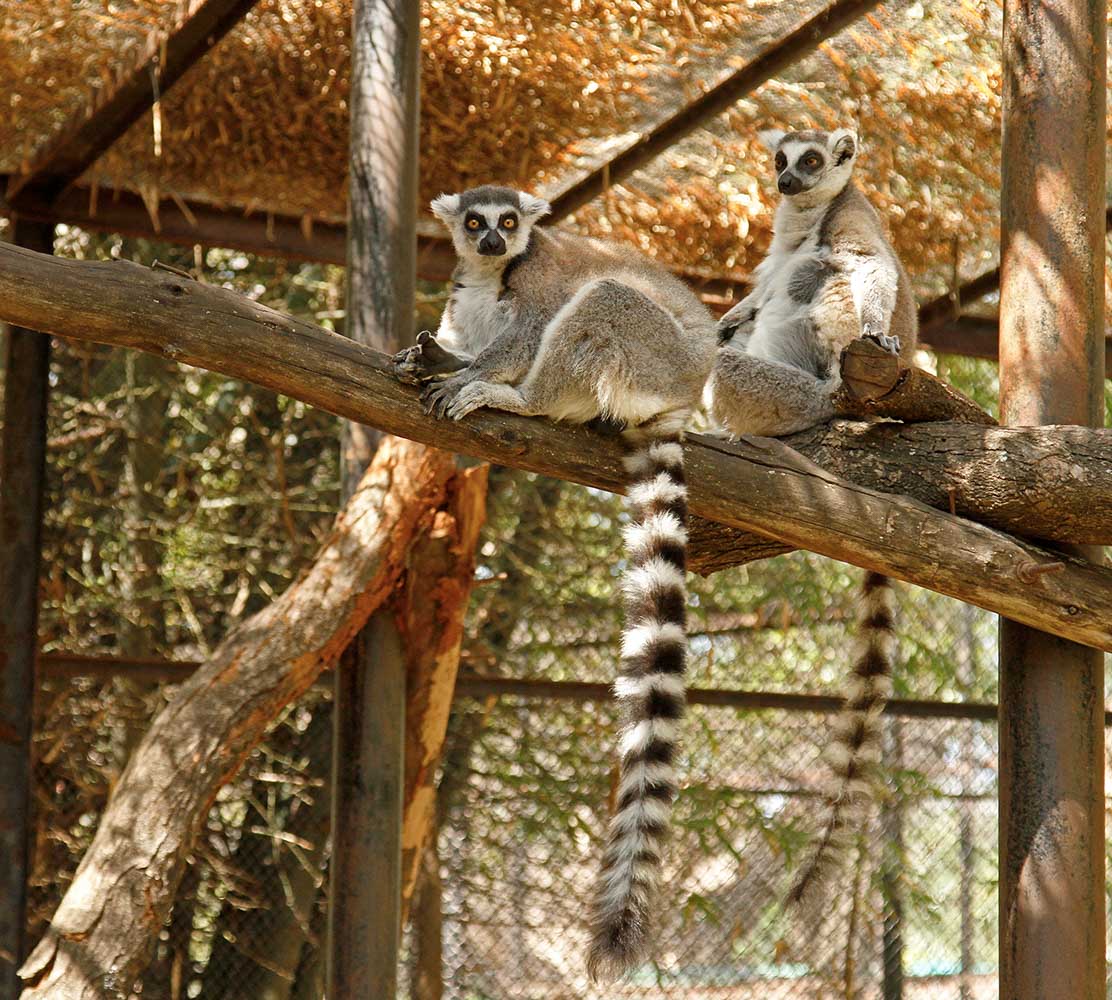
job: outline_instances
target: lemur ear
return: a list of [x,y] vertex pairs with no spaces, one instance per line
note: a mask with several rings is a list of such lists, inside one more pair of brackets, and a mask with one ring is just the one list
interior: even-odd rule
[[845,128],[834,131],[830,136],[829,145],[836,165],[841,165],[856,156],[859,150],[859,143],[857,133],[852,129]]
[[787,134],[784,130],[771,129],[758,131],[758,138],[763,145],[771,152],[775,152],[779,144]]
[[460,208],[460,194],[442,194],[431,202],[430,207],[434,215],[447,225],[458,215]]
[[535,221],[548,215],[551,211],[551,205],[545,199],[522,192],[519,192],[520,209],[523,215],[531,221]]

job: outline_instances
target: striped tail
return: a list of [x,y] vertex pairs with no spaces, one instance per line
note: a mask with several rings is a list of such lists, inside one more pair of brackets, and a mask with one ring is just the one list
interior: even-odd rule
[[854,833],[864,819],[866,808],[875,795],[882,734],[881,717],[892,688],[892,665],[895,642],[893,626],[893,593],[890,579],[880,574],[868,571],[864,580],[857,655],[847,686],[844,705],[833,725],[833,740],[826,754],[836,785],[826,797],[827,818],[823,831],[807,862],[797,876],[789,893],[789,903],[805,905],[819,896],[850,850]]
[[625,433],[633,448],[625,463],[632,480],[628,493],[633,520],[624,533],[630,567],[625,578],[626,620],[623,634],[621,667],[615,688],[625,721],[621,743],[620,782],[592,912],[593,937],[588,961],[591,979],[615,978],[641,958],[644,952],[651,909],[660,878],[663,846],[677,784],[674,762],[680,722],[685,706],[683,675],[686,651],[686,490],[683,471],[683,455],[674,424],[667,434],[673,440],[659,440],[666,433],[658,417],[655,441],[645,442],[642,427]]

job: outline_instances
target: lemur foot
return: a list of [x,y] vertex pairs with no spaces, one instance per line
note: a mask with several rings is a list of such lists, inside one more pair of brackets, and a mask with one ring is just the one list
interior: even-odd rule
[[467,362],[448,351],[438,343],[433,334],[428,331],[421,331],[418,335],[416,344],[394,355],[392,360],[395,376],[404,384],[419,385],[431,380],[443,378],[467,366]]
[[876,343],[883,348],[893,354],[899,355],[901,348],[901,343],[898,336],[890,336],[882,334],[874,334],[867,331],[863,334],[862,339],[869,340]]

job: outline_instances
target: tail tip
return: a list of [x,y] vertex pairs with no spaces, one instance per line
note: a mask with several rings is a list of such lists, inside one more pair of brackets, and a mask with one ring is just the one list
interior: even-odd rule
[[787,893],[786,902],[788,908],[795,911],[807,911],[818,908],[824,896],[824,875],[813,868],[809,868],[797,876]]
[[619,978],[641,960],[644,947],[643,937],[637,936],[613,934],[596,935],[591,945],[587,960],[587,971],[592,983],[610,983]]

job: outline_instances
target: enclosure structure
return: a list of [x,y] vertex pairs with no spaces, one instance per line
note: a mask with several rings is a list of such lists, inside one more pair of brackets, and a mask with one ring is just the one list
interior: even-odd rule
[[[242,307],[164,271],[141,275],[119,266],[110,279],[65,268],[48,272],[29,255],[6,255],[0,263],[8,318],[56,334],[126,344],[246,377],[365,423],[456,450],[605,487],[620,487],[615,448],[582,432],[534,428],[494,415],[458,428],[433,427],[418,415],[411,394],[388,383],[381,357],[353,346],[343,351],[324,334]],[[746,444],[733,449],[701,442],[691,449],[696,511],[735,529],[748,529],[782,544],[806,547],[933,586],[1071,639],[1108,649],[1108,577],[1099,567],[851,484],[853,475],[821,477],[790,451]],[[142,214],[135,199],[109,196],[99,185],[75,198],[76,182],[133,122],[157,104],[175,78],[241,17],[250,5],[211,2],[192,4],[167,38],[158,40],[94,102],[58,131],[57,139],[11,175],[8,204],[31,240],[44,240],[43,220],[66,222],[317,257],[340,260],[341,231],[320,221],[290,220],[270,211],[256,222],[190,202],[180,192],[156,209],[147,189]],[[382,789],[373,812],[359,796],[367,792],[366,770],[351,783],[355,795],[336,815],[371,818],[375,831],[335,849],[333,873],[343,886],[370,890],[332,918],[352,927],[349,936],[333,935],[334,971],[353,994],[390,995],[395,973],[390,935],[372,936],[382,951],[374,962],[358,948],[368,917],[401,911],[399,836],[404,824],[400,672],[381,689],[394,691],[394,707],[374,726],[365,711],[386,704],[368,697],[366,662],[342,682],[340,710],[355,708],[351,724],[340,723],[337,759],[372,767]],[[353,185],[350,272],[376,289],[387,270],[377,255],[387,240],[403,261],[417,232],[407,188],[416,174],[411,120],[416,98],[416,9],[408,4],[404,30],[380,31],[385,7],[369,3],[356,11],[355,56],[365,58],[367,90],[352,93],[354,177],[380,175],[360,160],[368,148],[392,158],[396,181],[385,188]],[[656,155],[876,5],[841,2],[816,12],[762,47],[694,102],[680,104],[627,149],[602,159],[555,200],[558,215],[574,211]],[[6,449],[3,506],[6,547],[34,553],[43,437],[41,414],[46,392],[44,339],[30,332],[11,338],[9,373],[26,372],[17,384],[29,395],[7,394],[6,437],[31,453]],[[5,718],[13,733],[6,786],[16,818],[27,795],[26,765],[34,640],[34,577],[22,556],[8,559]],[[977,342],[991,322],[955,317],[959,302],[992,289],[997,279],[990,270],[923,307],[924,339],[935,346],[986,352]],[[1100,80],[1088,93],[1103,111],[1103,21],[1095,7],[1077,22],[1094,37],[1063,58],[1067,80]],[[396,306],[411,295],[404,289],[356,300],[377,307],[365,339],[348,313],[356,339],[382,348],[401,341],[409,312]],[[1092,277],[1063,281],[1066,320],[1097,327],[1100,285]],[[1076,189],[1087,194],[1082,219],[1092,255],[1106,217],[1092,211],[1092,197],[1103,196],[1100,155],[1085,160]],[[1057,541],[1108,541],[1098,535],[1074,533],[1095,524],[1106,496],[1083,481],[1074,498],[1080,511]],[[894,511],[916,528],[917,548],[904,552],[891,532],[863,539],[853,525]],[[406,112],[392,112],[394,140],[378,145],[360,139],[361,108],[379,112],[399,95]],[[1098,697],[1089,726],[1088,759],[1080,770],[1096,785],[1100,726]],[[444,245],[426,236],[419,267],[429,275],[444,257]],[[1095,991],[1101,980],[1092,946],[1078,959],[1090,963],[1078,987]],[[975,579],[966,552],[1005,572],[1000,580]],[[389,870],[366,881],[336,873],[364,869],[372,852]],[[373,67],[412,67],[400,86],[384,86]],[[1023,519],[1005,509],[983,520],[1026,534]],[[1038,995],[1037,974],[1018,975],[1009,995]],[[1094,371],[1102,344],[1092,336],[1069,356],[1085,357]],[[1065,138],[1070,146],[1098,116],[1093,104]],[[1085,908],[1089,941],[1099,938],[1098,906]],[[1065,954],[1052,933],[1032,939],[1057,958]],[[984,446],[993,434],[1029,445],[1032,435],[977,431]],[[1086,800],[1072,799],[1089,818],[1099,814],[1091,785]],[[9,952],[23,953],[18,923],[6,931]],[[1048,113],[1036,111],[1015,110],[1019,125],[1041,122]],[[25,834],[21,819],[11,831],[13,858]],[[757,543],[734,532],[729,543],[741,552]],[[1056,805],[1054,782],[1040,783],[1052,813]],[[709,295],[722,291],[721,276],[701,280]],[[1093,66],[1071,63],[1082,51],[1097,55]],[[9,894],[18,899],[22,877],[16,865]],[[1023,934],[1023,906],[1008,927]],[[35,361],[23,362],[14,352],[27,344]],[[390,231],[367,232],[380,219],[391,220]],[[393,267],[389,278],[407,280],[408,267]],[[1095,891],[1096,870],[1078,881]],[[218,325],[203,319],[231,306]],[[721,551],[723,537],[709,534],[708,546]],[[962,494],[948,503],[976,503],[978,498]],[[137,311],[124,306],[137,298],[150,306]],[[264,328],[279,343],[259,344]],[[760,477],[773,467],[781,485]],[[1028,86],[1038,93],[1047,80],[1037,77]],[[428,467],[429,484],[446,474]],[[388,644],[380,630],[367,642]],[[1021,773],[1014,787],[1031,787]]]

